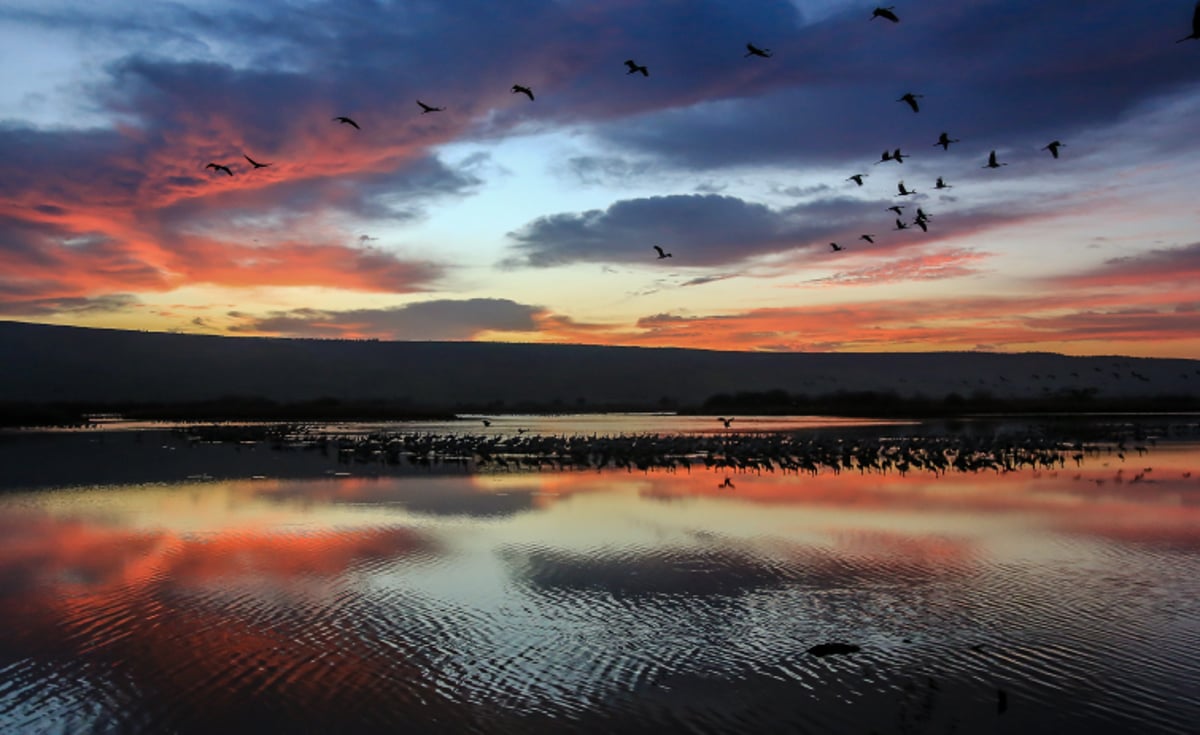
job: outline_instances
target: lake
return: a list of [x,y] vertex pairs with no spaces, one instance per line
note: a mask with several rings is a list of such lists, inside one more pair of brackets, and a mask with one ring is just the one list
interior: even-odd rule
[[[1055,466],[1002,472],[746,471],[707,467],[549,471],[347,461],[336,451],[276,449],[267,441],[214,441],[148,424],[66,432],[8,432],[0,441],[0,731],[25,733],[428,732],[1194,733],[1200,718],[1200,443],[1189,429],[1123,445],[1099,440]],[[847,438],[945,430],[945,426],[790,417],[736,420],[728,430],[709,417],[471,417],[435,425],[317,427],[330,435],[379,430],[514,434],[796,432]],[[1017,431],[1009,421],[952,427],[976,435]],[[809,650],[823,643],[850,643],[857,651],[819,656]]]

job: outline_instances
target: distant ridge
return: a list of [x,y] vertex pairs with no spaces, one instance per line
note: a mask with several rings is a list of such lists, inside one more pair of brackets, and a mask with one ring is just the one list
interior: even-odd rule
[[300,401],[328,397],[346,400],[405,399],[420,404],[441,406],[556,402],[565,408],[621,404],[651,408],[670,405],[697,405],[717,393],[778,390],[810,396],[848,391],[891,391],[903,396],[990,393],[1000,397],[1030,397],[1071,390],[1089,390],[1103,396],[1200,395],[1200,360],[1119,357],[1073,357],[1050,353],[756,353],[654,348],[464,342],[384,342],[187,335],[0,322],[0,401],[198,401],[234,395],[260,397],[278,401]]

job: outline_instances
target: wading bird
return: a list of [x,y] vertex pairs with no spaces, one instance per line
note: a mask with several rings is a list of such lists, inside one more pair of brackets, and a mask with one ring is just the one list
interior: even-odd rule
[[641,73],[645,77],[649,77],[648,68],[644,65],[638,65],[633,59],[627,59],[624,63],[628,69],[627,74]]
[[953,188],[952,186],[945,183],[942,177],[939,176],[936,181],[935,189],[946,189]]
[[764,58],[769,58],[773,55],[770,49],[762,49],[757,47],[751,43],[747,43],[746,47],[749,51],[743,56],[747,57],[752,56],[756,56]]
[[874,9],[871,18],[872,20],[877,17],[881,17],[895,23],[900,21],[897,15],[893,12],[894,6],[890,6],[886,7],[878,7]]
[[839,252],[844,250],[844,248],[840,246],[835,242],[830,243],[831,250],[835,252]]
[[339,116],[332,119],[335,121],[343,124],[347,124],[357,129],[361,129],[359,125],[352,119],[348,117],[343,116]]
[[222,165],[212,162],[210,162],[205,168],[223,172],[230,176],[233,176],[233,172],[231,170],[228,166]]
[[436,107],[428,105],[417,99],[416,102],[422,109],[422,114],[444,111],[446,109],[443,107]]
[[851,181],[855,182],[859,186],[863,186],[863,178],[868,176],[868,174],[854,174],[847,178],[846,181]]
[[1200,40],[1200,0],[1197,1],[1194,11],[1192,22],[1192,30],[1191,34],[1177,41],[1177,44],[1187,40]]
[[664,252],[660,246],[656,245],[652,248],[658,253],[658,259],[663,259],[673,257],[672,253],[668,253]]
[[859,239],[863,240],[869,243],[874,244],[874,235],[870,234],[864,234],[860,235]]
[[1062,142],[1055,140],[1042,148],[1042,150],[1046,150],[1050,152],[1055,159],[1059,158],[1059,147],[1067,147]]
[[515,94],[518,93],[525,94],[532,102],[535,98],[533,92],[529,87],[523,86],[518,84],[514,84],[511,89],[511,92]]
[[996,153],[994,149],[990,153],[987,164],[982,167],[987,168],[997,168],[1001,166],[1006,166],[1008,163],[998,163]]
[[942,132],[939,136],[937,141],[932,145],[943,147],[944,150],[948,150],[950,144],[960,142],[958,139],[950,139],[947,132]]
[[247,155],[243,154],[245,159],[256,169],[268,167],[272,164],[268,163],[262,163],[258,162],[251,158]]
[[904,182],[900,181],[898,184],[898,196],[906,196],[916,194],[915,190],[908,190],[905,186]]
[[906,102],[911,107],[914,112],[919,112],[919,106],[916,100],[923,97],[923,95],[917,95],[910,92],[904,95],[896,101]]

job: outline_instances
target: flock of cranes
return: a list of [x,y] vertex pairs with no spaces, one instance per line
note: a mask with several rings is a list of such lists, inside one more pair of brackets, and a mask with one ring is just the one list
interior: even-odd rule
[[[903,206],[897,205],[887,208],[897,214],[894,230],[899,231],[915,226],[927,233],[930,216],[918,207],[916,216],[910,224],[901,219]],[[1175,42],[1180,43],[1189,40],[1200,40],[1200,0],[1197,0],[1193,13],[1191,33]],[[882,18],[893,23],[901,22],[893,6],[875,7],[869,20]],[[883,151],[880,159],[875,165],[891,162],[902,164],[910,154],[904,154],[900,148]],[[915,114],[920,112],[919,101],[924,95],[907,92],[896,100],[906,103]],[[745,57],[773,58],[771,50],[747,43]],[[627,75],[640,73],[644,77],[649,77],[649,68],[632,59],[626,59]],[[962,142],[943,131],[932,145],[948,151],[951,144]],[[1048,152],[1057,160],[1066,144],[1055,139],[1040,149]],[[982,169],[997,169],[1009,164],[998,160],[996,150],[991,150]],[[235,173],[229,165],[210,161],[205,168],[232,177]],[[515,83],[510,90],[512,94],[524,94],[532,102],[536,98],[530,87]],[[427,104],[420,100],[415,100],[422,114],[442,112],[447,108]],[[361,130],[360,125],[349,116],[335,116],[332,121]],[[856,172],[845,180],[862,187],[869,174]],[[897,185],[899,197],[917,195],[917,190],[907,188],[901,179]],[[653,245],[658,260],[674,257],[671,253],[665,252],[661,246]],[[271,163],[261,163],[243,154],[254,170],[269,167]],[[953,188],[939,175],[933,189],[942,190]],[[873,244],[875,235],[862,233],[859,239]],[[845,248],[835,242],[830,242],[832,252],[842,252]]]

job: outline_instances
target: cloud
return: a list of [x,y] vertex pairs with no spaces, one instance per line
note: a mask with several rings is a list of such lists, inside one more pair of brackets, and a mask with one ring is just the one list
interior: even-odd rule
[[478,298],[463,300],[434,300],[390,308],[346,310],[297,309],[256,316],[234,311],[228,315],[241,321],[229,329],[233,332],[280,335],[289,337],[372,338],[395,340],[469,340],[489,331],[532,332],[537,329],[537,318],[545,311],[539,307],[521,304],[505,299]]
[[814,279],[809,283],[844,284],[874,284],[907,281],[923,281],[962,277],[981,273],[973,264],[988,258],[990,254],[964,250],[952,250],[925,254],[866,265],[854,269],[841,271],[826,277]]
[[1109,259],[1099,266],[1084,272],[1055,278],[1054,282],[1064,286],[1105,288],[1120,287],[1140,287],[1161,288],[1164,284],[1193,285],[1200,279],[1200,241],[1176,248],[1160,248],[1136,254]]

